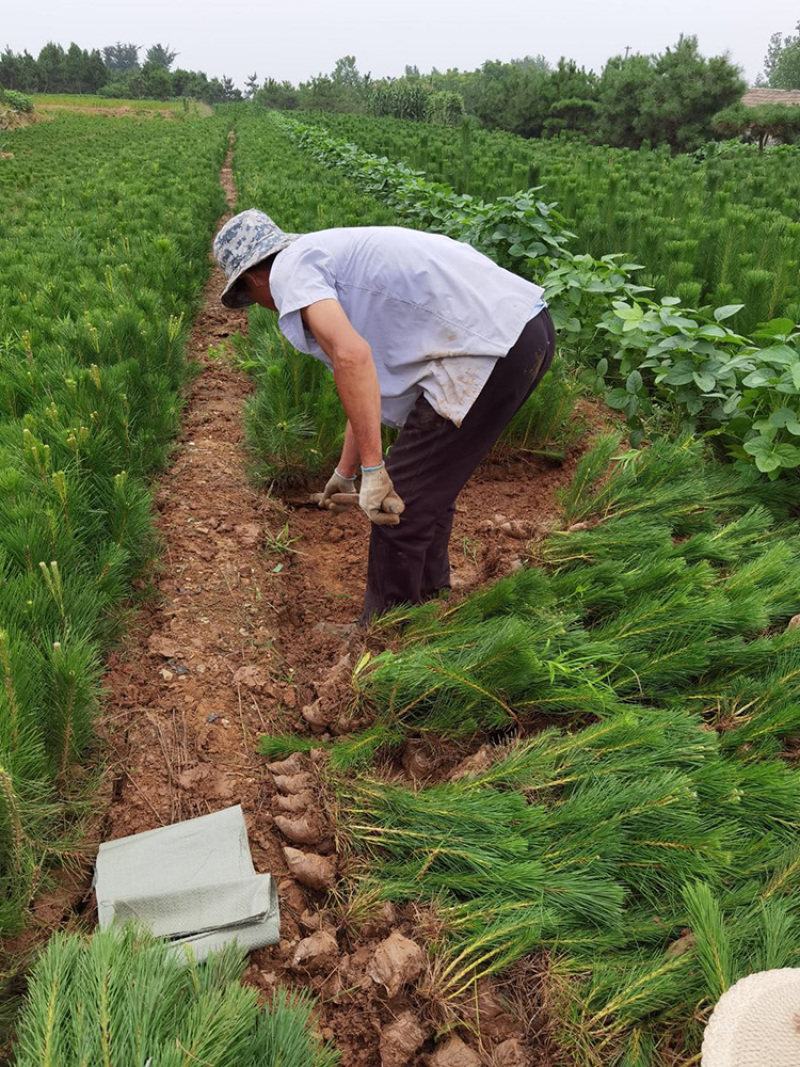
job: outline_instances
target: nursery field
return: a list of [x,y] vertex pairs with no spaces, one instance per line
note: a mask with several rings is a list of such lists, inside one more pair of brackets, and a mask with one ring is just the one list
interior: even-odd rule
[[[746,333],[733,300],[643,290],[642,273],[601,245],[588,252],[559,213],[529,193],[475,199],[388,162],[385,146],[242,107],[180,122],[70,113],[13,134],[13,159],[0,160],[0,344],[0,915],[7,994],[0,1020],[22,1001],[21,964],[32,977],[10,1063],[271,1064],[278,1067],[688,1067],[699,1064],[703,1025],[719,996],[743,974],[800,963],[800,626],[800,447],[800,350],[791,306],[775,308]],[[344,422],[327,371],[289,349],[267,311],[228,312],[217,304],[223,278],[207,257],[227,197],[227,211],[259,206],[289,232],[361,224],[421,226],[469,240],[505,265],[543,281],[559,332],[559,359],[460,498],[451,545],[454,594],[354,633],[366,569],[367,521],[307,505],[337,456]],[[97,934],[89,880],[96,844],[241,803],[256,868],[277,877],[282,939],[275,946],[185,969],[142,933]]]
[[403,162],[463,193],[488,201],[539,185],[542,199],[556,204],[577,237],[577,248],[596,257],[619,251],[643,266],[636,278],[662,295],[676,295],[685,304],[746,305],[732,322],[740,332],[751,333],[757,324],[783,314],[800,320],[800,149],[788,145],[760,154],[757,147],[733,143],[713,144],[695,154],[671,156],[668,149],[633,151],[565,142],[528,140],[505,133],[438,127],[402,120],[346,115],[315,114],[308,119],[372,153]]

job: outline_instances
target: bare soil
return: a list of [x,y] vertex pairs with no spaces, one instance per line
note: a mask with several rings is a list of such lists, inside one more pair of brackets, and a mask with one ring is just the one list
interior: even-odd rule
[[[222,309],[218,297],[225,281],[216,266],[191,338],[191,353],[202,369],[187,392],[183,432],[156,493],[157,525],[163,550],[146,597],[123,644],[110,655],[104,681],[107,697],[100,730],[109,759],[102,839],[114,839],[240,803],[244,810],[256,869],[276,876],[283,920],[281,944],[254,953],[245,977],[268,997],[279,983],[308,988],[318,995],[320,1030],[341,1050],[343,1067],[472,1064],[518,1067],[564,1064],[551,1042],[539,989],[547,961],[526,961],[500,985],[484,984],[459,1011],[463,1023],[456,1033],[436,1038],[447,1013],[426,994],[427,953],[418,974],[415,953],[437,935],[434,918],[422,912],[388,906],[358,924],[308,877],[289,873],[285,846],[324,857],[320,869],[340,879],[343,865],[336,853],[335,808],[326,797],[314,758],[304,756],[276,775],[254,751],[259,734],[309,729],[301,713],[331,677],[346,690],[347,673],[335,669],[347,652],[357,657],[366,638],[349,635],[347,627],[361,612],[369,525],[358,513],[335,517],[306,504],[305,494],[294,489],[289,499],[269,497],[250,482],[240,423],[251,382],[230,363],[208,355],[235,331],[247,332],[246,314]],[[521,456],[501,456],[484,463],[460,497],[451,547],[454,587],[464,592],[511,571],[524,554],[525,542],[499,530],[499,516],[531,532],[544,527],[557,515],[556,491],[570,479],[581,448],[574,447],[561,467]],[[89,895],[84,877],[37,902],[38,928],[63,922],[66,908]],[[420,752],[418,742],[397,758],[396,769],[413,780],[420,759],[425,769],[457,763],[464,751]],[[286,770],[308,775],[300,794],[288,788]],[[233,185],[228,161],[221,177],[232,205]]]

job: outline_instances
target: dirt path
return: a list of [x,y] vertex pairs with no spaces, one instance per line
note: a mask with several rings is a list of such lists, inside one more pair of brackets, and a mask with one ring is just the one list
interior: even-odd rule
[[[182,436],[156,496],[163,554],[154,577],[154,595],[139,613],[124,645],[110,656],[105,682],[108,698],[102,729],[115,771],[104,837],[117,838],[240,803],[245,812],[256,869],[276,875],[282,910],[281,945],[255,953],[246,977],[267,993],[280,981],[311,987],[320,996],[323,1031],[342,1051],[342,1067],[378,1067],[382,1051],[387,1065],[423,1063],[433,1046],[427,1006],[414,995],[389,995],[366,974],[376,945],[394,929],[425,942],[417,917],[388,910],[359,928],[350,928],[335,911],[325,911],[325,896],[288,875],[283,849],[287,842],[274,823],[281,806],[273,776],[254,749],[259,733],[305,729],[299,710],[316,696],[317,686],[349,647],[337,628],[358,616],[365,572],[368,529],[358,514],[336,518],[304,505],[302,492],[288,501],[272,500],[249,483],[241,429],[242,406],[251,388],[249,381],[228,363],[207,355],[235,330],[246,331],[246,315],[221,308],[222,274],[216,267],[191,339],[192,353],[203,367],[188,393]],[[488,462],[461,497],[453,539],[454,584],[465,589],[510,570],[525,544],[484,528],[493,514],[539,523],[555,510],[554,491],[569,479],[575,456],[559,470],[520,459]],[[516,1041],[522,1051],[530,1020],[515,1020],[487,990],[478,1045],[485,1055],[501,1041]],[[321,828],[313,849],[335,862],[334,841],[321,792],[312,794],[305,815]],[[298,941],[320,931],[333,935],[325,950],[305,963],[293,962]],[[419,1019],[425,1039],[418,1052],[402,1053],[404,1034]],[[507,1067],[546,1062],[540,1054],[520,1051]],[[231,204],[234,196],[229,157],[221,177]],[[400,1017],[406,1030],[391,1030]],[[391,1041],[401,1050],[392,1060]],[[307,757],[302,769],[314,770]]]

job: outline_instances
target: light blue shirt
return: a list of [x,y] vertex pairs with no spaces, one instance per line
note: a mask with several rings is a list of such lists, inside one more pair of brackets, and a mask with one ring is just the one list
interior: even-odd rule
[[279,329],[297,349],[332,364],[301,320],[301,310],[314,302],[330,298],[339,301],[354,328],[370,345],[380,387],[382,422],[401,427],[420,395],[424,395],[439,414],[459,426],[485,384],[498,358],[506,356],[525,326],[544,306],[543,289],[504,269],[468,245],[443,236],[397,227],[336,228],[303,235],[275,257],[270,276],[270,289],[279,313]]

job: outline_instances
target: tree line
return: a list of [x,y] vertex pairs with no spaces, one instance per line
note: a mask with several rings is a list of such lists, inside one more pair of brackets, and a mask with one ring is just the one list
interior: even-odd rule
[[100,49],[85,50],[73,42],[66,51],[60,44],[48,42],[35,57],[27,51],[15,54],[8,46],[0,55],[0,87],[24,93],[59,93],[92,94],[130,99],[154,99],[165,100],[178,97],[189,97],[211,103],[241,100],[242,94],[229,77],[210,78],[203,72],[172,68],[178,53],[169,47],[158,43],[146,49],[143,62],[139,57],[141,46],[119,42]]
[[[460,122],[465,114],[489,129],[500,129],[529,138],[578,137],[600,144],[637,149],[644,145],[666,144],[675,151],[692,151],[715,136],[741,136],[762,146],[769,140],[794,141],[800,134],[800,108],[775,105],[768,109],[746,108],[738,104],[747,86],[738,67],[726,56],[706,58],[700,54],[696,37],[682,36],[675,45],[656,55],[618,55],[610,58],[599,74],[563,57],[554,67],[540,54],[506,62],[488,61],[475,71],[435,70],[425,75],[408,65],[402,78],[375,80],[359,73],[354,55],[340,58],[331,74],[317,76],[295,88],[290,82],[268,79],[254,93],[255,102],[268,107],[368,113],[449,124]],[[765,74],[758,82],[779,88],[800,88],[800,23],[797,37],[773,35],[764,63]]]
[[[321,74],[297,85],[269,77],[260,83],[256,73],[246,79],[244,93],[228,78],[172,67],[179,53],[159,43],[148,47],[140,62],[141,46],[121,42],[88,52],[73,42],[66,50],[51,41],[34,58],[28,51],[15,55],[8,46],[0,55],[0,86],[23,93],[88,93],[135,99],[190,97],[213,103],[251,99],[263,106],[281,109],[310,109],[386,115],[448,125],[468,121],[530,138],[575,137],[610,146],[637,149],[643,145],[667,144],[673,151],[692,151],[714,136],[740,136],[763,145],[771,141],[795,141],[800,135],[800,107],[744,108],[739,102],[746,87],[739,68],[726,56],[702,57],[695,36],[681,36],[676,44],[655,55],[627,54],[610,57],[599,74],[563,57],[553,67],[541,54],[504,62],[493,60],[472,71],[448,70],[421,74],[416,66],[406,66],[403,76],[376,80],[359,72],[354,55],[341,57],[330,74]],[[800,90],[800,22],[795,35],[772,34],[757,85]]]

